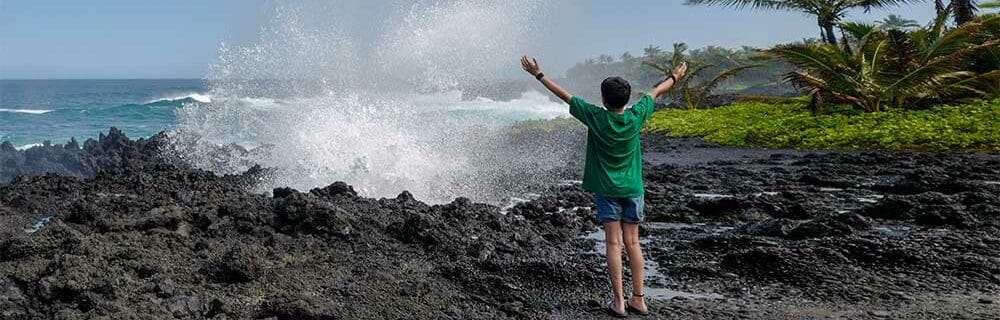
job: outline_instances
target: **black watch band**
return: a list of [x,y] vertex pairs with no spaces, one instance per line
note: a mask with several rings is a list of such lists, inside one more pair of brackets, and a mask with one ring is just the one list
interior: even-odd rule
[[545,76],[544,73],[540,73],[535,76],[537,81],[538,79],[539,81]]
[[677,80],[675,76],[671,74],[671,75],[665,78],[664,78],[658,82],[653,86],[654,88],[657,87],[668,80],[673,80],[673,84],[677,84]]

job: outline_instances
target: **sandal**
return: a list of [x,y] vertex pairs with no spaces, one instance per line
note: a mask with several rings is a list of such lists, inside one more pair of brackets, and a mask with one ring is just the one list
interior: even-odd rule
[[[648,304],[647,306],[647,310],[644,311],[634,307],[629,303],[627,301],[626,306],[626,311],[629,312],[637,314],[643,316],[649,315],[650,313],[648,310]],[[639,297],[641,298],[645,296],[642,294],[634,294],[631,296],[635,297]]]
[[614,302],[612,301],[607,304],[604,309],[608,314],[616,318],[627,318],[627,314],[625,313],[618,313],[612,306]]

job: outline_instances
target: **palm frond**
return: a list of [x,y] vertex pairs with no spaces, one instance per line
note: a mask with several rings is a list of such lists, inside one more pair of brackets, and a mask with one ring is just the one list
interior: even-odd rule
[[696,107],[701,105],[702,102],[709,96],[711,92],[715,91],[719,85],[720,85],[725,81],[750,69],[761,67],[764,65],[757,64],[752,65],[745,65],[726,70],[716,75],[711,79],[698,85],[699,89],[701,92],[700,96],[695,103]]
[[838,25],[841,29],[860,41],[879,28],[878,25],[860,22],[843,22]]
[[798,9],[794,1],[770,0],[687,0],[684,5],[711,5],[727,7],[733,7],[739,9],[744,9],[748,8],[753,9],[766,9],[777,10]]

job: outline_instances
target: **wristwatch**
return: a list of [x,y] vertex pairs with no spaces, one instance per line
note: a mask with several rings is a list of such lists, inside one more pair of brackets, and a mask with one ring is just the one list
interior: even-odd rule
[[663,79],[658,82],[653,86],[654,88],[667,81],[672,79],[675,85],[677,82],[677,81],[676,77],[672,74],[671,75]]
[[538,79],[539,81],[545,76],[544,73],[540,73],[535,76],[537,81]]

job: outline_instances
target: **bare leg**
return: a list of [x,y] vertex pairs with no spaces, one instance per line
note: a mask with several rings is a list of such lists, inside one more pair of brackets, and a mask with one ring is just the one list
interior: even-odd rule
[[647,310],[643,297],[644,293],[644,259],[639,240],[639,225],[630,223],[622,223],[622,228],[625,248],[629,258],[632,277],[633,289],[633,294],[629,301],[629,305],[636,309],[643,311]]
[[605,223],[604,227],[606,238],[608,272],[611,280],[614,297],[614,310],[620,313],[625,313],[625,305],[623,287],[622,259],[621,254],[623,244],[622,235],[622,225],[619,221]]

